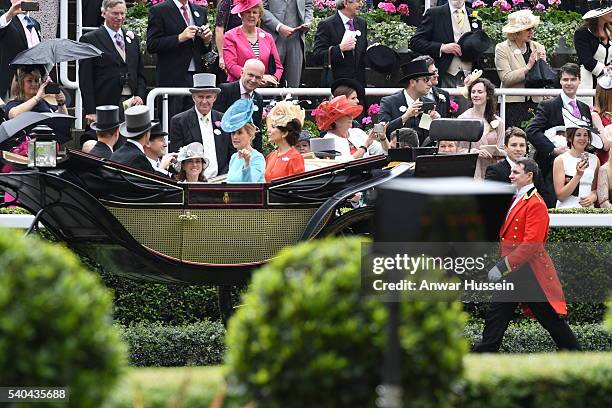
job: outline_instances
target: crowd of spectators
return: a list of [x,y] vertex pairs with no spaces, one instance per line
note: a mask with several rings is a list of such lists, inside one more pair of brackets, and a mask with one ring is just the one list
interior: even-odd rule
[[[151,121],[145,105],[146,87],[140,38],[124,27],[127,6],[124,0],[101,0],[99,21],[89,1],[84,18],[100,27],[82,36],[80,42],[92,44],[104,52],[101,57],[81,61],[79,80],[89,132],[98,140],[88,146],[93,154],[188,182],[210,180],[226,175],[229,182],[262,182],[305,171],[304,153],[309,150],[310,135],[303,134],[304,111],[296,101],[277,102],[268,113],[258,87],[299,87],[304,64],[305,34],[312,27],[313,0],[220,0],[215,28],[207,26],[207,8],[186,0],[164,0],[150,7],[146,43],[147,52],[157,55],[156,86],[190,88],[191,97],[172,96],[169,103],[170,131],[166,135]],[[409,129],[417,147],[435,144],[429,136],[429,124],[436,119],[454,117],[481,120],[484,130],[480,140],[471,144],[452,141],[438,141],[439,153],[479,153],[475,178],[507,179],[509,166],[527,153],[528,140],[543,177],[537,181],[549,206],[610,206],[609,189],[612,179],[609,162],[610,135],[606,127],[612,123],[612,62],[608,53],[611,37],[612,7],[591,0],[583,27],[574,33],[579,65],[569,63],[560,68],[561,95],[555,98],[507,97],[505,121],[499,116],[494,84],[481,76],[482,53],[491,45],[475,15],[463,0],[452,0],[428,9],[410,42],[411,50],[422,55],[399,67],[401,91],[382,98],[377,122],[372,129],[363,129],[365,98],[368,31],[365,19],[359,16],[362,0],[336,0],[336,13],[318,23],[311,61],[332,71],[332,99],[324,101],[314,111],[315,121],[324,139],[330,139],[336,160],[343,161],[383,154],[400,143],[398,130]],[[39,23],[20,9],[27,0],[11,0],[7,11],[0,16],[0,95],[7,100],[4,110],[9,119],[26,111],[67,112],[64,92],[46,94],[50,76],[45,67],[11,67],[7,64],[19,51],[34,47],[41,41]],[[546,63],[546,49],[532,38],[541,20],[528,9],[510,13],[502,31],[507,39],[495,46],[495,62],[502,88],[524,88],[529,71],[538,63]],[[596,98],[576,98],[577,88],[596,88]],[[264,135],[277,148],[266,157],[262,156]],[[452,97],[441,88],[465,88],[465,97]],[[217,75],[203,72],[207,63],[216,58]]]

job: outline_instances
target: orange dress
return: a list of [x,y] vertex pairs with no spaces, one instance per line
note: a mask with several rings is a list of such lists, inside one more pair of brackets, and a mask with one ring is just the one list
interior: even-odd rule
[[266,159],[266,165],[265,176],[266,182],[271,182],[272,180],[303,172],[305,171],[304,160],[302,156],[295,148],[291,148],[288,152],[281,154],[276,150],[269,154]]

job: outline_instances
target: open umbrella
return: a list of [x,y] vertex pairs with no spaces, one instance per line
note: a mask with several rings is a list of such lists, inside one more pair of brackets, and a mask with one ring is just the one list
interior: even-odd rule
[[16,55],[14,59],[11,61],[10,65],[45,65],[49,64],[54,65],[61,62],[67,62],[97,57],[102,55],[102,51],[90,44],[86,43],[82,43],[67,39],[50,39],[41,42],[32,48],[23,51]]
[[70,128],[74,123],[75,117],[68,115],[56,113],[41,113],[28,111],[20,114],[13,119],[3,122],[0,126],[0,144],[24,130],[28,131],[34,127],[40,125],[45,125],[51,128],[54,132],[56,136],[54,139],[61,144],[71,139]]

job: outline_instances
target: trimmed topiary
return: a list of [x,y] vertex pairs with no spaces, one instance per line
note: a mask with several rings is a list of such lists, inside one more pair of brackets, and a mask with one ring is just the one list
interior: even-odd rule
[[32,237],[24,238],[22,232],[4,230],[0,237],[0,386],[30,386],[69,387],[70,405],[81,407],[99,407],[111,391],[124,364],[124,347],[112,323],[111,314],[111,295],[102,285],[98,277],[84,269],[75,256],[65,248],[47,243]]
[[[387,307],[377,299],[363,297],[360,292],[360,261],[361,241],[357,238],[307,242],[282,251],[275,260],[255,273],[251,287],[244,297],[244,304],[230,321],[227,340],[227,357],[229,389],[266,407],[329,407],[374,406],[376,385],[380,384],[387,329]],[[462,330],[466,319],[459,303],[431,302],[403,302],[401,306],[400,340],[403,350],[401,358],[404,393],[412,406],[450,406],[452,394],[451,389],[462,374],[462,359],[468,348]]]

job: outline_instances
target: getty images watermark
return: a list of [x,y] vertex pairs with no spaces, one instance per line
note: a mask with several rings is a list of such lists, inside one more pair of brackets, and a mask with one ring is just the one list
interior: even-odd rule
[[[386,300],[394,301],[407,300],[438,300],[489,301],[493,295],[496,301],[521,302],[536,302],[551,301],[540,288],[558,280],[565,292],[558,294],[560,300],[579,302],[603,301],[612,287],[611,243],[556,243],[551,245],[540,243],[520,243],[474,242],[468,243],[446,242],[431,243],[366,243],[362,244],[361,275],[361,286],[363,294],[369,296],[381,296]],[[546,265],[533,274],[530,264]]]

